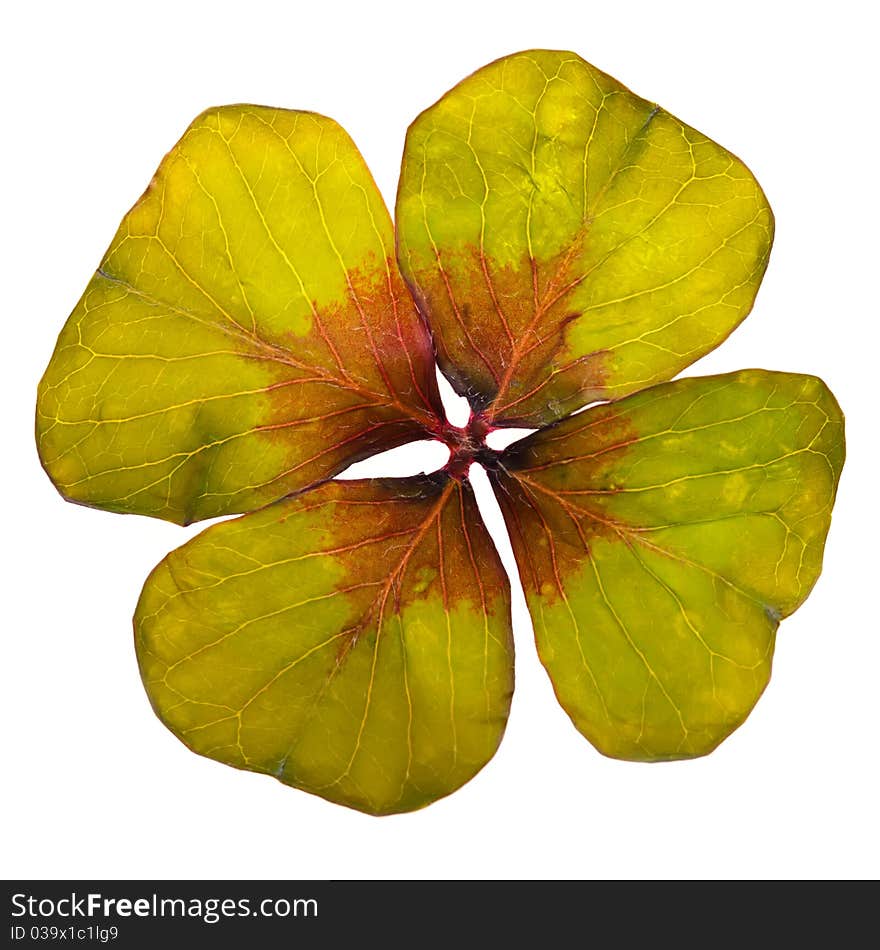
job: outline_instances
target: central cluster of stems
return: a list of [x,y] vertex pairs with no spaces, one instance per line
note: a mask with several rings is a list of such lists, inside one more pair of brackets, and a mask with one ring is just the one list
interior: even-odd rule
[[495,468],[500,453],[486,444],[486,436],[496,428],[482,414],[472,412],[466,426],[462,428],[445,421],[437,434],[439,439],[450,449],[450,456],[443,470],[450,476],[458,480],[465,479],[471,464],[476,461],[488,468]]

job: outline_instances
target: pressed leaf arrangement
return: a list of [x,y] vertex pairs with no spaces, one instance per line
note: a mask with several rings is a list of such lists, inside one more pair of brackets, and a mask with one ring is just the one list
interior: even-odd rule
[[[194,751],[374,814],[422,807],[464,784],[492,757],[502,736],[514,687],[509,582],[478,511],[467,475],[472,463],[486,467],[509,530],[541,657],[563,707],[579,730],[605,755],[648,762],[707,754],[745,719],[768,681],[778,621],[801,605],[818,576],[844,451],[843,416],[828,388],[816,377],[760,370],[669,381],[722,341],[750,311],[769,256],[774,219],[757,181],[739,158],[571,53],[534,49],[497,60],[463,81],[417,118],[408,130],[393,225],[364,161],[339,125],[315,113],[238,105],[207,110],[190,125],[123,223],[61,334],[38,391],[37,430],[41,462],[63,496],[78,503],[180,522],[245,513],[212,526],[165,558],[147,579],[135,615],[135,642],[144,684],[160,719]],[[411,478],[333,481],[343,468],[376,452],[426,437],[444,442],[451,453],[444,470]],[[473,410],[465,429],[447,422],[436,384],[435,361]],[[500,452],[487,447],[486,434],[505,426],[538,430]]]

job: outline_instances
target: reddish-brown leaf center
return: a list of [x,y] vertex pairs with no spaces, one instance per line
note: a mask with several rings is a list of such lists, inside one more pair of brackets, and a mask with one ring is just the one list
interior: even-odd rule
[[486,444],[486,438],[495,428],[482,413],[472,413],[466,426],[458,427],[445,420],[439,433],[439,438],[446,444],[450,451],[450,458],[443,469],[448,475],[460,481],[466,477],[471,464],[476,461],[490,469],[497,467],[497,460],[501,453]]

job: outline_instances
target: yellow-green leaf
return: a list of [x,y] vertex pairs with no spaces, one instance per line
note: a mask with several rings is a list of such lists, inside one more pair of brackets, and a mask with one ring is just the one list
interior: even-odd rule
[[719,344],[750,311],[772,243],[773,217],[758,183],[738,157],[570,52],[534,50],[502,58],[471,75],[418,117],[408,131],[397,203],[398,255],[402,271],[432,326],[441,367],[470,401],[496,424],[541,426],[598,399],[618,398],[670,377]]
[[66,498],[116,511],[147,514],[182,522],[249,510],[333,474],[354,460],[421,436],[434,427],[439,408],[430,342],[393,261],[393,230],[382,199],[356,147],[336,122],[316,114],[250,106],[230,106],[209,110],[197,118],[162,163],[145,193],[124,219],[108,251],[63,330],[39,390],[37,425],[41,460]]
[[367,812],[380,814],[417,809],[463,785],[492,757],[503,733],[514,682],[508,580],[477,510],[469,484],[440,474],[409,479],[332,482],[244,517],[213,526],[160,562],[146,583],[135,616],[136,643],[143,679],[157,714],[192,750],[229,764],[275,776],[283,782]]
[[697,756],[709,752],[743,721],[768,682],[778,621],[801,605],[818,577],[844,452],[843,416],[831,393],[816,377],[754,370],[663,384],[615,403],[592,408],[511,446],[492,477],[510,532],[534,625],[539,652],[561,703],[579,730],[605,755],[649,761]]

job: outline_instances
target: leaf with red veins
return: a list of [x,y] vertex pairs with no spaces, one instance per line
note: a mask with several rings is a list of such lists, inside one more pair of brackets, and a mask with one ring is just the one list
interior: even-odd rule
[[773,234],[773,217],[757,181],[739,158],[570,52],[531,50],[502,58],[469,76],[418,117],[408,131],[397,201],[398,257],[402,271],[431,326],[441,367],[461,393],[496,425],[540,427],[597,400],[615,399],[671,377],[719,344],[750,311],[767,262]]
[[843,416],[831,393],[816,377],[753,370],[666,383],[614,403],[592,408],[511,446],[490,475],[509,530],[534,625],[539,652],[561,703],[579,730],[604,754],[624,759],[651,760],[694,757],[709,752],[745,719],[769,679],[777,625],[803,602],[818,577],[844,452]]
[[508,580],[477,509],[469,482],[439,474],[415,478],[330,482],[246,516],[212,526],[161,562],[146,582],[135,616],[136,645],[143,679],[157,715],[192,750],[231,765],[273,775],[285,783],[375,815],[422,808],[467,782],[493,755],[504,731],[513,685],[513,651]]
[[252,106],[229,106],[206,111],[195,120],[161,164],[146,192],[124,219],[111,246],[63,330],[40,386],[37,413],[38,444],[43,465],[65,498],[88,505],[186,522],[252,509],[334,474],[351,462],[435,431],[442,416],[429,337],[393,260],[393,229],[379,192],[353,142],[334,121],[315,114]]

